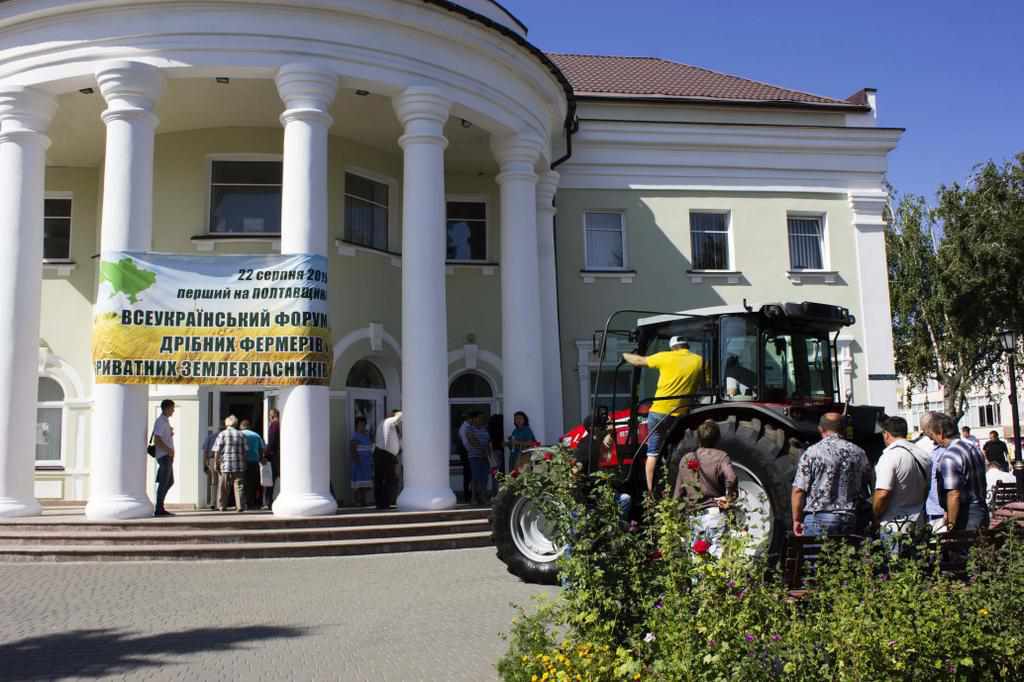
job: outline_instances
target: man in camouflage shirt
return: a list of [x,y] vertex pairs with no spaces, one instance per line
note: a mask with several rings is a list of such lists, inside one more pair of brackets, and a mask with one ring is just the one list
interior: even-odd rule
[[859,503],[866,498],[868,486],[874,479],[874,471],[864,451],[854,444],[840,437],[844,418],[839,413],[826,413],[819,422],[820,441],[807,449],[800,458],[793,483],[791,500],[793,529],[795,535],[823,535],[852,533],[856,528],[856,514]]

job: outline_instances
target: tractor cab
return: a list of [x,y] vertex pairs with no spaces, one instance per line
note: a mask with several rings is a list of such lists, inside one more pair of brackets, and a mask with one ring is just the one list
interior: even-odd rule
[[[658,411],[658,401],[682,399],[686,407],[686,425],[698,417],[720,419],[722,415],[757,415],[785,424],[792,437],[807,441],[817,440],[816,423],[823,413],[831,411],[848,412],[852,438],[857,441],[872,442],[879,409],[848,406],[848,399],[840,395],[836,343],[840,331],[856,321],[847,309],[822,303],[772,303],[755,308],[747,305],[727,306],[666,314],[623,311],[611,315],[604,329],[595,333],[595,350],[600,358],[592,393],[591,413],[607,412],[616,427],[617,452],[607,466],[626,464],[647,444],[645,417],[649,410]],[[649,368],[633,368],[620,358],[624,350],[647,356],[668,350],[671,337],[685,338],[690,350],[703,358],[703,375],[698,389],[692,395],[654,398],[659,372]],[[563,442],[571,447],[582,435],[580,427],[569,432]],[[668,442],[679,442],[680,433],[673,433]]]

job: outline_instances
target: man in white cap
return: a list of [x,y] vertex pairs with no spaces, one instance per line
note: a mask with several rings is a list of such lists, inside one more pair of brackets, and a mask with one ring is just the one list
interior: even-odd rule
[[646,356],[623,352],[624,361],[635,367],[648,367],[658,370],[659,375],[654,400],[647,417],[648,436],[647,445],[647,457],[645,465],[648,493],[653,495],[654,477],[657,461],[663,440],[669,434],[676,419],[687,413],[688,409],[686,398],[694,393],[700,384],[703,373],[703,362],[700,356],[690,352],[688,342],[683,336],[672,336],[669,342],[670,350]]

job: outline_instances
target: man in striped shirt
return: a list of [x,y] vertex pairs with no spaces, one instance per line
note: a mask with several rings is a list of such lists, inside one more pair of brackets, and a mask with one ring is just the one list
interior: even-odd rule
[[932,431],[929,435],[944,451],[939,460],[935,474],[939,502],[945,513],[945,526],[951,530],[970,530],[988,527],[989,513],[986,501],[986,461],[979,448],[969,441],[959,437],[955,422],[948,415],[940,414],[935,417],[931,424]]
[[221,475],[217,506],[219,511],[224,511],[229,485],[233,488],[237,512],[243,512],[246,508],[244,482],[244,478],[246,466],[246,456],[248,448],[245,436],[237,429],[238,419],[233,414],[225,419],[225,429],[218,434],[213,446],[213,451]]

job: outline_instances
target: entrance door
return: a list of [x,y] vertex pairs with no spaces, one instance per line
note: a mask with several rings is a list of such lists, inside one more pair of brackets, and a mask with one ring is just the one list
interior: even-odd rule
[[224,419],[231,415],[236,416],[240,422],[248,419],[252,425],[252,430],[258,433],[263,433],[264,415],[264,391],[237,391],[222,390],[220,397],[220,424],[222,429]]
[[452,489],[464,502],[468,499],[469,487],[468,477],[459,454],[457,454],[458,432],[467,415],[477,411],[489,419],[496,409],[493,389],[487,379],[475,372],[467,372],[458,376],[452,383],[449,390],[450,418],[450,457],[449,478]]
[[355,433],[355,422],[357,417],[365,417],[367,424],[367,432],[373,440],[377,431],[377,427],[386,416],[386,409],[385,396],[383,391],[360,389],[349,389],[351,408],[349,418],[349,433]]

